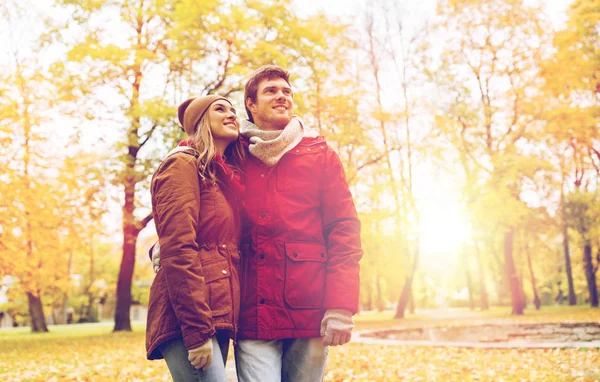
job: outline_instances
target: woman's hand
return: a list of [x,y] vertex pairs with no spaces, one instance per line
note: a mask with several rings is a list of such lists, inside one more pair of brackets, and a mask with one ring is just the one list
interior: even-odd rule
[[196,348],[192,349],[188,351],[188,359],[193,366],[197,369],[201,369],[203,370],[209,367],[212,362],[213,350],[212,339],[210,339],[202,345]]

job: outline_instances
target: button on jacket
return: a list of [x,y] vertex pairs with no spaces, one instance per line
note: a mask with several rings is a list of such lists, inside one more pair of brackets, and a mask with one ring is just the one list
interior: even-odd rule
[[242,289],[239,338],[266,340],[316,337],[320,336],[320,323],[327,309],[345,309],[355,313],[358,307],[359,281],[359,261],[362,255],[360,240],[360,224],[342,165],[337,155],[326,143],[323,137],[309,138],[305,137],[297,146],[285,154],[275,166],[269,168],[248,153],[244,173],[246,190],[243,202],[242,235]]
[[228,199],[228,192],[223,186],[200,180],[193,150],[187,149],[168,156],[160,165],[153,177],[151,187],[154,220],[159,237],[161,265],[151,287],[147,324],[146,347],[148,360],[163,358],[158,348],[163,342],[180,337],[188,350],[198,347],[214,335],[216,330],[228,330],[234,339],[239,311],[239,278],[240,256],[238,248],[240,228],[238,211]]

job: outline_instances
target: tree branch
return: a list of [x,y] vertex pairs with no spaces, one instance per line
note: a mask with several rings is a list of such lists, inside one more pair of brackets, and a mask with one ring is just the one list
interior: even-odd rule
[[[594,167],[598,175],[600,175],[600,152],[590,145],[588,148],[589,149],[589,153],[593,167]],[[597,157],[599,161],[599,162],[597,165],[596,162],[595,162],[592,154],[595,154]]]
[[370,166],[376,164],[383,159],[390,153],[388,152],[396,151],[399,149],[394,147],[395,148],[390,148],[387,153],[382,154],[376,157],[372,158],[368,161],[361,164],[361,165],[357,166],[353,176],[352,177],[348,179],[348,183],[352,183],[353,180],[357,177],[359,172],[365,168]]
[[224,97],[229,97],[232,93],[243,90],[243,87],[239,86],[238,86],[231,88],[231,89],[224,93],[223,94]]
[[460,134],[462,145],[463,143],[463,148],[468,157],[470,158],[475,165],[486,172],[486,173],[491,174],[491,171],[478,162],[473,155],[468,146],[468,143],[465,137],[465,133],[468,127],[462,118],[460,116],[456,119],[461,123],[462,127]]
[[141,143],[140,141],[139,148],[142,148],[149,140],[158,126],[158,124],[154,124],[145,136],[145,137]]
[[148,215],[139,221],[138,222],[137,226],[140,231],[147,226],[148,223],[153,220],[153,215],[154,214],[150,213]]
[[223,64],[222,63],[223,68],[223,72],[222,74],[213,85],[208,86],[206,89],[206,94],[211,94],[215,91],[222,87],[227,77],[228,68],[231,58],[232,53],[231,51],[231,47],[233,43],[231,40],[227,40],[227,56]]

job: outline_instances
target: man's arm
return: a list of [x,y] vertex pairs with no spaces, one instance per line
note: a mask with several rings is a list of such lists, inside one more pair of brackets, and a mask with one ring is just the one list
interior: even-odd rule
[[360,286],[359,263],[363,253],[360,241],[360,223],[352,197],[345,176],[342,164],[337,155],[331,148],[327,147],[321,199],[322,203],[323,232],[328,252],[326,287],[323,308],[327,310],[321,323],[321,334],[324,345],[342,345],[350,341],[351,331],[355,327],[351,316],[357,312]]
[[358,311],[359,288],[360,279],[359,274],[360,267],[359,262],[363,254],[360,238],[360,223],[352,197],[345,176],[344,169],[337,155],[331,148],[327,146],[326,159],[321,199],[322,204],[323,232],[327,247],[328,253],[326,288],[323,308],[328,310],[333,309],[340,309],[350,311],[353,315]]

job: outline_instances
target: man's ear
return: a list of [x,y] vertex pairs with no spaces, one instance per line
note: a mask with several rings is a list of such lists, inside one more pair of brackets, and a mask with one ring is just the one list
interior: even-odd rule
[[255,104],[249,96],[246,100],[246,106],[249,111],[253,113],[256,112],[256,106]]

